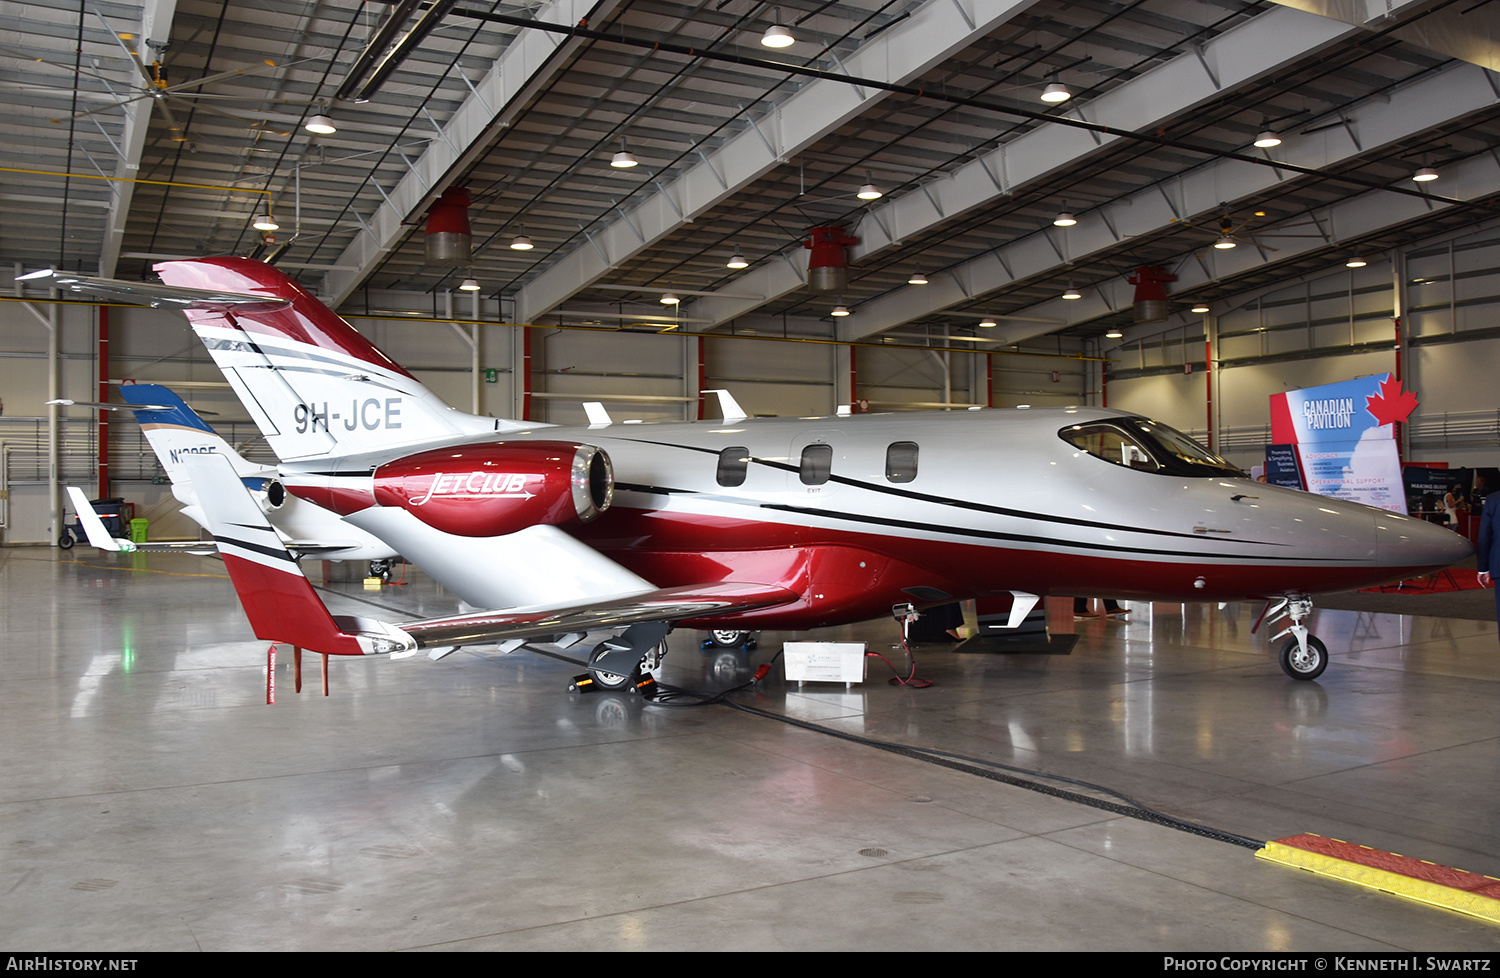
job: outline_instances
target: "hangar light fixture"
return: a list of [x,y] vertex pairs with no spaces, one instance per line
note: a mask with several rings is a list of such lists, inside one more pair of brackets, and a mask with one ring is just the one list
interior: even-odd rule
[[1231,236],[1227,235],[1223,235],[1214,242],[1213,247],[1220,250],[1226,250],[1235,248],[1237,244]]
[[621,169],[625,169],[634,167],[638,165],[638,160],[627,151],[625,140],[622,136],[621,143],[621,150],[613,155],[610,165],[614,168]]
[[1054,218],[1052,223],[1056,226],[1063,227],[1070,227],[1076,225],[1077,221],[1076,217],[1070,212],[1063,211]]
[[519,234],[514,238],[509,247],[513,250],[522,251],[532,250],[534,246],[531,239],[527,236],[523,234]]
[[880,199],[883,195],[881,191],[871,182],[869,174],[867,174],[867,183],[861,186],[856,196],[862,200],[873,200]]
[[1191,312],[1199,314],[1205,314],[1210,311],[1210,307],[1206,303],[1200,302],[1192,307]]
[[993,319],[989,318],[985,318],[977,325],[981,328],[994,328],[997,326],[997,322]]
[[1273,148],[1280,145],[1283,142],[1277,133],[1268,129],[1259,133],[1253,143],[1255,147],[1264,149]]
[[920,272],[916,272],[908,280],[908,284],[913,285],[924,285],[928,284],[928,280],[924,274]]
[[1359,268],[1367,266],[1367,261],[1360,257],[1356,256],[1346,261],[1346,267],[1353,268]]
[[304,125],[304,129],[315,134],[326,135],[335,133],[337,129],[329,116],[321,112],[307,119]]
[[475,278],[470,277],[463,280],[459,287],[460,291],[473,292],[481,291],[481,287]]
[[732,269],[739,269],[748,267],[748,262],[737,247],[725,266]]
[[662,305],[676,305],[680,304],[680,299],[676,294],[668,292],[663,294],[659,300]]
[[759,42],[764,46],[778,49],[788,47],[795,43],[795,38],[788,28],[779,23],[780,19],[779,8],[775,13],[775,23],[767,29]]
[[831,312],[831,316],[843,318],[851,315],[851,311],[844,305],[837,305]]
[[279,229],[279,225],[269,213],[262,213],[255,216],[252,222],[252,227],[257,230],[264,231],[274,231]]
[[1066,300],[1076,300],[1082,298],[1082,294],[1077,288],[1070,284],[1061,297]]
[[1117,339],[1123,337],[1123,332],[1117,327],[1112,327],[1104,334],[1106,338]]
[[1413,174],[1412,179],[1416,182],[1429,182],[1438,179],[1439,175],[1436,170],[1430,167],[1423,167]]
[[1071,98],[1072,94],[1065,84],[1053,81],[1046,86],[1040,97],[1042,101],[1054,104],[1063,102]]

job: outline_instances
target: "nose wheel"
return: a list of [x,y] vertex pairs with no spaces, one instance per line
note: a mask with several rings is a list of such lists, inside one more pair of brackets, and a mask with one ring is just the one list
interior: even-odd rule
[[1287,619],[1291,623],[1271,639],[1287,638],[1279,650],[1279,664],[1287,676],[1300,681],[1310,681],[1320,676],[1326,668],[1329,660],[1326,645],[1310,633],[1304,622],[1312,612],[1312,600],[1305,595],[1290,595],[1268,613],[1270,617]]
[[1323,673],[1328,663],[1328,652],[1323,642],[1314,636],[1306,635],[1304,648],[1296,637],[1289,637],[1281,648],[1279,656],[1280,665],[1284,672],[1293,679],[1306,681],[1315,679]]

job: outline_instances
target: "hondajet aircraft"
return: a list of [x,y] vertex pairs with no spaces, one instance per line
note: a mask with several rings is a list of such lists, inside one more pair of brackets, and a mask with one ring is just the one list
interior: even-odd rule
[[27,276],[63,288],[180,307],[280,459],[279,480],[287,493],[330,510],[411,560],[480,612],[395,625],[330,616],[227,462],[207,454],[189,460],[200,501],[257,636],[327,653],[407,655],[425,647],[434,659],[464,644],[579,638],[590,629],[623,630],[590,653],[590,669],[600,686],[626,686],[658,663],[670,627],[806,629],[852,622],[961,599],[1012,594],[1014,625],[1046,594],[1179,601],[1274,599],[1288,621],[1279,661],[1293,679],[1314,679],[1327,666],[1327,648],[1306,629],[1314,593],[1364,587],[1445,567],[1471,553],[1466,540],[1443,528],[1368,506],[1259,484],[1180,433],[1146,418],[1095,408],[784,418],[569,427],[468,415],[452,409],[312,295],[272,266],[244,258],[220,257],[158,263],[164,285],[117,282],[46,271]]

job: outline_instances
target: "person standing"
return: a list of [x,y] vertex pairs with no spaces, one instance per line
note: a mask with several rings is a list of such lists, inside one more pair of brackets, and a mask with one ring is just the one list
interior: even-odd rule
[[[1493,587],[1492,570],[1500,565],[1500,524],[1500,492],[1494,492],[1485,497],[1482,508],[1477,548],[1478,581],[1482,587]],[[1497,621],[1500,621],[1500,589],[1497,589]]]

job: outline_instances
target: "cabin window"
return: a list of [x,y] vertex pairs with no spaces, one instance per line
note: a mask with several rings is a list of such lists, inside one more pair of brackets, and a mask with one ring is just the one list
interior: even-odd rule
[[918,446],[916,442],[902,441],[889,444],[886,455],[886,478],[893,483],[910,483],[916,478],[918,465]]
[[833,452],[831,446],[826,444],[813,444],[805,447],[801,454],[799,470],[800,481],[806,485],[822,485],[829,481],[831,474],[831,465]]
[[717,482],[721,487],[737,487],[743,485],[746,480],[750,453],[745,446],[734,446],[722,450],[719,454],[717,470]]

